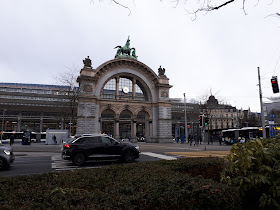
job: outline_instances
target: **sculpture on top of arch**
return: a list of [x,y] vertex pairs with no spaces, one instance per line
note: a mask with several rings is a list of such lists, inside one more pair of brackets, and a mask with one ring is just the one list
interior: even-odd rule
[[121,58],[125,57],[132,58],[137,60],[136,49],[134,48],[130,48],[130,41],[129,36],[128,38],[125,45],[123,47],[119,46],[116,46],[114,49],[118,48],[117,52],[115,56],[115,58]]

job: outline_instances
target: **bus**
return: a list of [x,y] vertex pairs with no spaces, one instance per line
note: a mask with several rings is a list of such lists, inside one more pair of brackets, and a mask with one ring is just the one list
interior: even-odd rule
[[[6,144],[6,141],[9,141],[11,135],[14,135],[16,141],[17,140],[22,140],[23,136],[24,136],[24,132],[23,131],[19,132],[13,131],[9,131],[7,132],[5,131],[3,132],[2,141],[3,139]],[[36,139],[39,138],[40,140],[40,142],[44,142],[46,138],[46,132],[31,132],[31,142],[37,142]],[[0,134],[1,136],[1,131]],[[39,136],[40,134],[40,138]]]
[[[240,139],[240,138],[244,138],[246,142],[247,141],[252,139],[261,138],[263,137],[262,131],[262,127],[243,127],[245,128],[236,129],[232,129],[222,130],[222,134],[225,141],[233,143],[238,143]],[[268,138],[269,134],[269,126],[266,126],[266,135]],[[278,132],[278,127],[275,127],[276,135]]]

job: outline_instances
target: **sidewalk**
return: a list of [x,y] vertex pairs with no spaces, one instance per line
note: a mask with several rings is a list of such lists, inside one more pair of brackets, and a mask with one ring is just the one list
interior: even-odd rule
[[[47,145],[44,143],[31,143],[31,145],[23,145],[20,143],[17,142],[12,145],[12,146],[14,153],[15,156],[23,156],[39,154],[44,154],[57,153],[61,153],[61,149],[62,145]],[[3,144],[9,146],[11,146],[8,144]]]

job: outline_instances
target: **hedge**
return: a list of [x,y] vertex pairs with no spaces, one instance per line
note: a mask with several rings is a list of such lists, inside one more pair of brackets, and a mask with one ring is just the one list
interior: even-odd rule
[[[236,188],[222,184],[212,179],[208,179],[202,178],[207,170],[207,178],[216,177],[217,173],[221,173],[221,167],[216,167],[223,164],[222,159],[216,158],[186,158],[172,161],[166,161],[146,162],[111,166],[97,169],[83,169],[71,171],[67,171],[38,175],[11,177],[4,177],[0,178],[0,209],[194,209],[241,209],[241,199]],[[211,176],[211,171],[206,168],[208,164],[215,166],[216,170]],[[191,175],[190,171],[195,171],[195,177]]]

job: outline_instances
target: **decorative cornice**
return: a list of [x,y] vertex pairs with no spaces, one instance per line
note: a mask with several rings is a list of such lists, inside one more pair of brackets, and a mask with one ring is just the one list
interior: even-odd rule
[[107,71],[108,71],[114,68],[114,69],[118,67],[128,67],[134,69],[138,71],[141,71],[141,74],[146,75],[151,79],[154,83],[159,84],[159,79],[158,77],[153,70],[146,65],[141,62],[134,59],[124,58],[117,58],[104,63],[105,64],[100,65],[96,70],[96,76],[95,74],[96,80],[103,74]]

